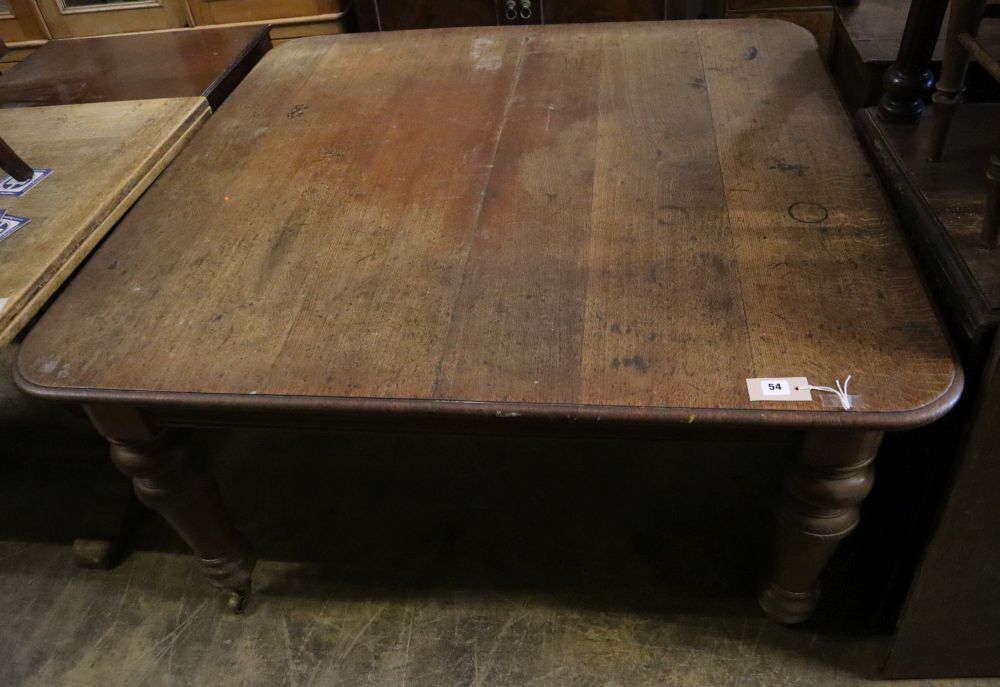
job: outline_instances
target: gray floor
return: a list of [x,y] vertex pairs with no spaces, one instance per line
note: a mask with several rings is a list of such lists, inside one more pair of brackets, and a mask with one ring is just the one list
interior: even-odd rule
[[[74,418],[42,416],[34,430],[6,431],[0,454],[0,685],[679,685],[851,685],[871,682],[886,651],[886,638],[868,629],[857,592],[860,564],[850,546],[834,561],[822,606],[815,620],[797,629],[780,628],[762,619],[753,598],[770,530],[770,499],[791,447],[782,441],[751,444],[517,439],[398,435],[201,432],[193,436],[197,453],[216,456],[216,468],[237,522],[261,551],[255,593],[247,615],[230,616],[160,521],[137,511],[129,520],[133,553],[114,571],[75,570],[69,546],[106,466],[102,447]],[[914,684],[1000,685],[1000,681],[966,680]]]

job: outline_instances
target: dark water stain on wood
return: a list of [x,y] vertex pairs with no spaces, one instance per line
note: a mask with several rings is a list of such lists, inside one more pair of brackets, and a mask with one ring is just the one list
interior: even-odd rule
[[701,253],[700,258],[701,262],[711,268],[711,269],[717,276],[721,277],[726,276],[729,272],[729,268],[725,260],[716,253]]
[[816,224],[824,222],[829,217],[829,211],[822,205],[810,202],[800,201],[789,206],[788,211],[789,216],[798,221],[803,223]]
[[767,169],[769,169],[791,174],[795,176],[801,177],[805,176],[806,171],[808,168],[806,165],[794,163],[788,163],[780,158],[778,159],[774,159]]
[[618,369],[624,366],[626,368],[633,368],[644,375],[650,368],[648,361],[642,356],[637,354],[630,357],[622,358],[615,358],[610,362],[613,368]]

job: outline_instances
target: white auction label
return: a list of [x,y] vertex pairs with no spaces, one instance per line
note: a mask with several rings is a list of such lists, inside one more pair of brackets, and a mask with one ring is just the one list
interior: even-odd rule
[[746,380],[750,401],[811,401],[812,397],[807,378],[801,377],[775,377],[773,378],[752,378]]

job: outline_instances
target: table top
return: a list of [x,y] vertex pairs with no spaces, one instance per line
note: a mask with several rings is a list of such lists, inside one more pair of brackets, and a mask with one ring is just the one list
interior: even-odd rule
[[235,27],[192,29],[50,41],[0,76],[0,108],[178,97],[205,96],[214,110],[227,97],[238,82],[270,47],[269,26],[241,26]]
[[36,169],[51,169],[50,173],[20,197],[0,195],[0,205],[6,215],[31,220],[0,242],[0,345],[6,344],[27,324],[166,165],[209,112],[205,98],[197,97],[0,110],[0,130],[18,153]]
[[[192,408],[272,409],[572,420],[899,428],[926,422],[947,411],[961,392],[961,377],[881,192],[856,141],[809,33],[790,24],[765,19],[414,31],[322,37],[289,42],[269,54],[136,206],[26,338],[15,371],[22,389],[53,398]],[[850,374],[855,409],[846,411],[824,393],[798,403],[749,401],[747,378],[800,376],[825,386]]]

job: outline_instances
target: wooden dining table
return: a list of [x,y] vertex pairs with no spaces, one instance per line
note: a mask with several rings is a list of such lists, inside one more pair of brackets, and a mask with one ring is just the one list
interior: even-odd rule
[[439,30],[319,37],[290,42],[271,51],[138,203],[27,336],[13,371],[21,389],[39,397],[83,405],[142,500],[160,512],[193,549],[205,573],[238,611],[246,602],[256,555],[229,518],[211,471],[186,449],[184,428],[217,425],[488,432],[621,433],[703,436],[745,429],[796,431],[803,445],[780,502],[772,568],[762,572],[761,606],[777,622],[805,621],[817,604],[819,575],[840,540],[857,525],[883,432],[926,424],[950,410],[961,392],[963,379],[878,184],[871,174],[809,32],[785,22],[750,19]]

